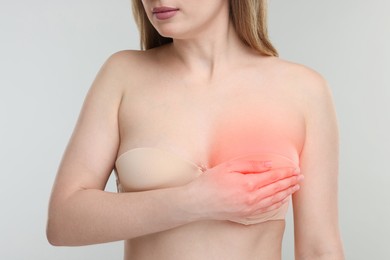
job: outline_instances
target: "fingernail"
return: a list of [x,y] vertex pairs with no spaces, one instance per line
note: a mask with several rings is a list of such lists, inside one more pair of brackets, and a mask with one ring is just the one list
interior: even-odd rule
[[265,161],[264,164],[265,167],[272,167],[272,161]]
[[300,187],[301,186],[297,185],[295,186],[294,186],[293,190],[296,191],[300,189]]
[[298,181],[302,181],[304,178],[304,174],[303,176],[302,174],[298,176]]
[[299,167],[296,168],[292,171],[297,174],[301,172],[300,171]]

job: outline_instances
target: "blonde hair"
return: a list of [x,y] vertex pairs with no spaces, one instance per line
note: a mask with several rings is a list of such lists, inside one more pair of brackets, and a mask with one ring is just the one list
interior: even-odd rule
[[[248,46],[267,56],[278,56],[278,53],[270,41],[268,36],[267,25],[267,0],[229,0],[230,10],[230,18],[241,40]],[[147,50],[153,48],[172,42],[172,38],[165,37],[161,36],[149,21],[141,0],[132,0],[132,8],[134,17],[140,33],[140,42],[142,50]]]

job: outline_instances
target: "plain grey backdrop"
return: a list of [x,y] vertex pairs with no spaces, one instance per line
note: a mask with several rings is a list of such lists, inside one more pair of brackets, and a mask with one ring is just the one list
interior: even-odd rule
[[[58,165],[75,123],[86,93],[103,62],[113,53],[125,49],[138,49],[138,34],[132,17],[129,0],[77,0],[64,1],[54,0],[0,0],[0,158],[1,162],[0,217],[0,259],[122,259],[122,242],[83,247],[61,248],[50,246],[46,240],[45,231],[48,200]],[[357,0],[298,0],[292,1],[270,0],[269,17],[269,30],[271,39],[279,51],[281,58],[304,64],[318,71],[328,80],[333,92],[338,116],[340,132],[340,222],[347,260],[390,259],[389,247],[390,221],[390,165],[390,78],[390,2],[382,0],[361,1]],[[291,210],[288,215],[283,251],[283,259],[293,259],[293,227]],[[107,190],[115,191],[114,181],[111,177]]]

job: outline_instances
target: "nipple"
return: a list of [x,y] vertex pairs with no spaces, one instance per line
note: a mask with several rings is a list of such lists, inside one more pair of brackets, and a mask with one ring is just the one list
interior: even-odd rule
[[202,163],[199,167],[199,170],[203,173],[207,170],[207,166],[203,164]]

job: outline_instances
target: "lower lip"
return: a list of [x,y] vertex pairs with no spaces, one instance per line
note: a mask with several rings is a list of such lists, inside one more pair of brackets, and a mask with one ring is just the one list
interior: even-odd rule
[[171,10],[173,11],[162,12],[154,13],[154,14],[158,20],[164,20],[168,19],[172,17],[176,14],[178,10]]

